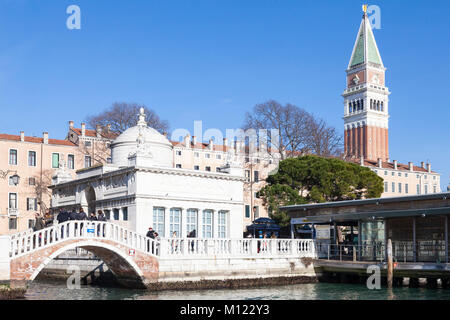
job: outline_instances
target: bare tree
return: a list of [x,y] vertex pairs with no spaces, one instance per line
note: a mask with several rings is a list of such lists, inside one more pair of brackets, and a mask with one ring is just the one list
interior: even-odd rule
[[[263,129],[267,130],[268,136],[268,141],[272,148],[279,150],[282,159],[289,157],[311,154],[328,157],[335,156],[340,156],[342,151],[342,139],[335,128],[331,127],[323,120],[315,117],[305,110],[297,106],[290,104],[282,105],[275,100],[270,100],[264,103],[256,105],[253,109],[251,113],[247,112],[245,116],[244,126],[244,130],[255,129],[256,131]],[[279,133],[278,137],[270,133],[270,129],[276,129]]]
[[161,120],[157,114],[152,110],[143,105],[135,103],[115,102],[108,108],[96,115],[89,116],[86,121],[91,128],[95,129],[97,125],[101,126],[103,131],[111,131],[119,134],[123,132],[127,129],[136,125],[140,108],[143,107],[146,114],[146,120],[149,126],[155,129],[161,133],[166,133],[170,127],[166,120]]
[[[299,155],[308,149],[308,133],[310,125],[313,120],[312,116],[303,109],[291,104],[287,104],[284,106],[273,100],[257,105],[253,108],[252,113],[247,112],[245,116],[244,130],[252,129],[259,130],[267,130],[268,139],[267,143],[273,148],[279,151],[282,159],[294,155]],[[270,130],[277,129],[279,136],[274,135]]]
[[40,171],[40,173],[34,176],[34,191],[37,198],[38,204],[40,208],[40,215],[44,216],[49,207],[51,198],[52,192],[48,187],[52,184],[52,178],[54,171],[50,169],[45,169],[47,170]]
[[91,145],[91,147],[87,147],[84,143],[79,145],[79,150],[82,154],[86,156],[90,156],[92,161],[92,166],[105,164],[111,156],[110,141],[105,139],[105,140],[94,142]]
[[343,152],[342,147],[343,140],[341,135],[337,132],[336,128],[329,126],[323,119],[315,118],[310,124],[308,143],[310,153],[320,156],[325,157],[341,157]]

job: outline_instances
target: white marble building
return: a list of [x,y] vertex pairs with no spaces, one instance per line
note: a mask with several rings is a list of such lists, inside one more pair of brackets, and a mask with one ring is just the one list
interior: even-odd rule
[[88,214],[100,209],[104,211],[109,219],[140,233],[145,233],[151,225],[162,237],[171,237],[175,230],[178,237],[186,237],[190,231],[195,230],[198,238],[242,238],[244,206],[243,197],[244,170],[235,160],[236,155],[230,152],[228,164],[219,172],[208,172],[176,168],[173,164],[173,145],[167,138],[148,126],[145,121],[144,111],[141,110],[138,125],[123,132],[111,145],[112,163],[77,171],[77,178],[72,180],[65,172],[64,164],[54,178],[52,188],[52,209],[64,208],[69,209],[83,207]]

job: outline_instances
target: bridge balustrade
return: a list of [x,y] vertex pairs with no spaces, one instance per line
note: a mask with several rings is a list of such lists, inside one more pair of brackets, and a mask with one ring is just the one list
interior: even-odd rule
[[27,232],[11,236],[10,257],[13,258],[39,250],[64,241],[80,239],[81,240],[109,240],[141,252],[162,258],[167,257],[190,257],[215,255],[220,256],[275,256],[316,257],[314,240],[304,239],[260,239],[246,238],[242,239],[194,238],[172,238],[152,239],[113,223],[96,221],[69,221],[34,232]]
[[315,257],[315,249],[313,240],[303,239],[215,239],[211,238],[207,239],[179,238],[162,238],[159,244],[161,248],[160,257],[177,257],[214,255],[221,256],[286,256]]

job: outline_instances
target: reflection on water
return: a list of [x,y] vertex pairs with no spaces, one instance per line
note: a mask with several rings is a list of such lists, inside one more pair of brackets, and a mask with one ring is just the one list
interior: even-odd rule
[[104,288],[88,286],[83,286],[79,289],[70,290],[66,288],[65,284],[50,282],[35,282],[30,285],[25,298],[31,300],[127,300],[226,300],[234,299],[239,300],[355,300],[359,299],[368,300],[383,300],[390,299],[413,300],[419,299],[421,300],[450,299],[450,290],[440,289],[412,288],[403,287],[390,290],[384,288],[380,290],[370,290],[360,284],[324,283],[304,284],[284,286],[276,286],[247,289],[178,291],[166,291],[154,293],[143,290],[134,290],[111,288]]

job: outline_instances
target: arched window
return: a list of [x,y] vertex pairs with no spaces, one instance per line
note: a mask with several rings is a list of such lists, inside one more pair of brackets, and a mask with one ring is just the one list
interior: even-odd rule
[[377,111],[380,111],[380,103],[381,102],[377,101]]
[[361,110],[364,110],[364,100],[361,99]]
[[384,109],[383,102],[381,102],[381,110],[383,113]]
[[374,100],[370,99],[370,110],[373,110],[373,101]]
[[348,105],[349,114],[350,113],[352,113],[352,106],[351,101]]

